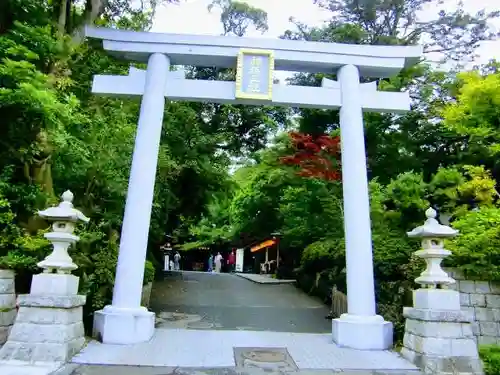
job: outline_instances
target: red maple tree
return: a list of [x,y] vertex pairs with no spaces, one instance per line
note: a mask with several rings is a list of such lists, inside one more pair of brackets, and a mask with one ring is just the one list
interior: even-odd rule
[[306,177],[313,177],[331,181],[340,180],[341,176],[340,171],[340,138],[326,135],[322,135],[314,137],[310,135],[296,132],[289,133],[295,153],[293,155],[280,158],[280,161],[284,164],[299,167],[298,175]]

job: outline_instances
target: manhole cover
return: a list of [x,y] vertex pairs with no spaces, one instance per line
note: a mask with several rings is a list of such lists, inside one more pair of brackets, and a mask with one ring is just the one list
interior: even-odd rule
[[284,353],[275,351],[267,350],[255,350],[251,351],[245,352],[241,355],[246,359],[248,359],[257,362],[282,362],[286,360],[286,357]]
[[174,321],[186,320],[187,316],[184,314],[173,314],[169,317],[165,320]]
[[[193,314],[188,314],[177,312],[171,313],[173,312],[161,312],[157,317],[156,321],[158,327],[169,328],[188,328],[188,325],[194,323],[199,322],[203,319],[201,316]],[[200,327],[201,329],[205,327]]]
[[289,371],[296,371],[298,368],[288,352],[286,348],[241,348],[235,347],[234,351],[236,367],[254,368]]

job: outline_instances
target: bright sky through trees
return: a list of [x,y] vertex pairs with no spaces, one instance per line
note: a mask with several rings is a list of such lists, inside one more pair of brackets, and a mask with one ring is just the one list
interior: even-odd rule
[[[212,0],[181,0],[179,5],[168,5],[158,9],[154,24],[153,31],[157,32],[203,34],[209,34],[216,35],[222,33],[218,11],[208,12],[207,8]],[[294,27],[288,20],[291,16],[308,25],[317,25],[329,18],[329,12],[322,10],[314,4],[312,0],[246,0],[250,5],[260,8],[268,12],[268,19],[269,31],[263,36],[275,38],[282,34],[285,30]],[[493,58],[500,60],[500,41],[484,43],[479,49],[480,62],[485,62]],[[463,0],[467,11],[474,12],[483,9],[490,11],[497,9],[498,0]],[[436,15],[436,7],[423,11],[421,15],[424,20]],[[260,37],[260,33],[254,30],[249,29],[247,36]],[[445,0],[445,4],[449,7],[456,3],[456,0]],[[500,30],[500,21],[496,20],[495,25]]]

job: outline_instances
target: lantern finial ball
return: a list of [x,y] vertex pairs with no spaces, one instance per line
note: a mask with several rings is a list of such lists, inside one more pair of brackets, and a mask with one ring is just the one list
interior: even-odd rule
[[426,217],[429,219],[435,219],[437,215],[437,212],[431,207],[429,207],[425,212]]
[[74,199],[74,195],[73,194],[70,190],[66,190],[62,195],[62,200],[65,202],[72,203],[73,199]]

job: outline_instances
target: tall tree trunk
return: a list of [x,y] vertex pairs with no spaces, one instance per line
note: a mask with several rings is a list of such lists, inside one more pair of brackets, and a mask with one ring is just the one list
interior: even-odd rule
[[69,9],[67,9],[71,7],[70,1],[72,0],[61,0],[60,4],[58,22],[58,35],[59,37],[63,36],[66,30],[67,16]]
[[85,35],[84,29],[86,25],[93,25],[96,20],[102,13],[108,1],[109,0],[86,0],[85,7],[84,17],[84,21],[82,25],[78,26],[74,31],[72,38],[73,43],[77,45],[83,42]]
[[[54,197],[53,180],[52,176],[51,163],[53,148],[46,133],[42,130],[37,136],[36,140],[38,151],[30,160],[25,162],[24,169],[25,176],[29,182],[37,185],[49,198],[49,200]],[[28,218],[27,222],[22,224],[30,233],[36,233],[38,230],[43,229],[47,226],[46,222],[37,215],[33,215],[32,217]],[[45,209],[47,202],[38,202],[36,209]]]
[[84,24],[87,25],[92,25],[99,16],[103,10],[107,1],[108,0],[87,0],[86,2],[85,15],[85,20]]

